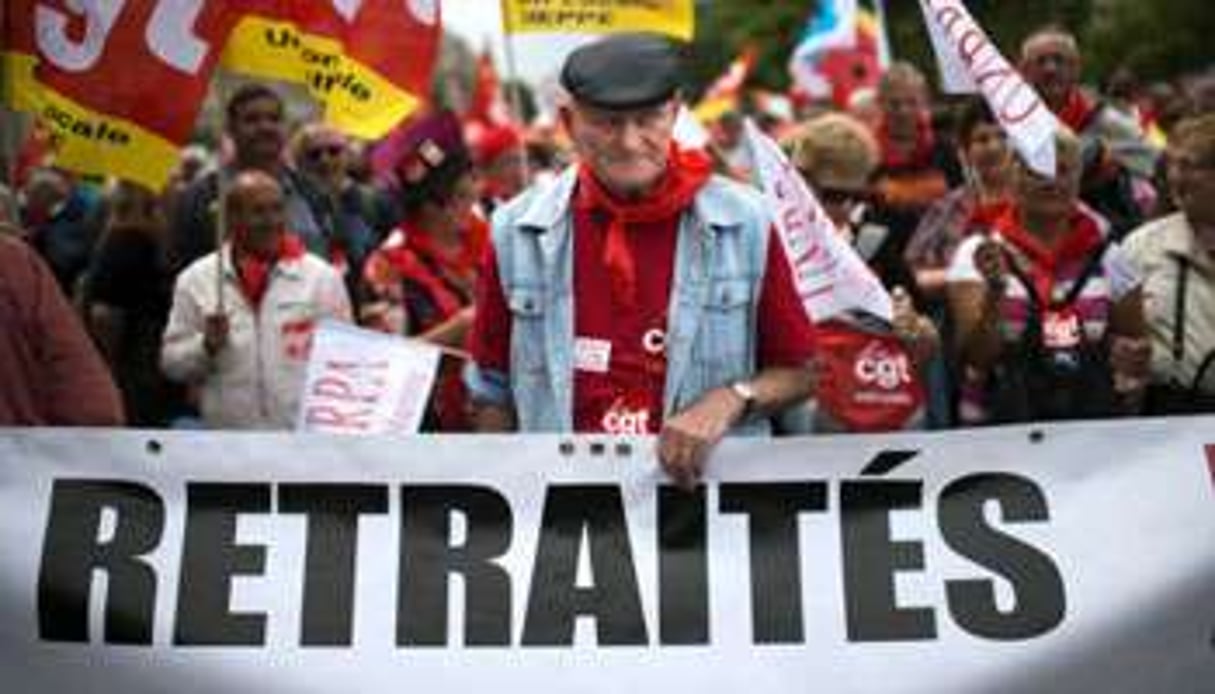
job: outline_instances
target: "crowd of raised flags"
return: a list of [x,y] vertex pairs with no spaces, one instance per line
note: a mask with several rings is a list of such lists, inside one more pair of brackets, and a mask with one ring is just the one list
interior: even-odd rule
[[[195,3],[187,13],[169,13],[167,3],[81,3],[86,10],[60,10],[29,0],[9,2],[3,61],[6,104],[38,119],[13,185],[23,194],[25,206],[10,222],[46,256],[59,243],[72,262],[49,258],[65,293],[87,291],[98,251],[124,214],[111,193],[108,209],[78,176],[108,177],[158,192],[133,197],[165,208],[147,216],[172,218],[202,178],[196,164],[227,171],[240,156],[223,150],[183,160],[216,69],[297,86],[313,99],[346,165],[332,191],[310,178],[308,157],[324,157],[322,142],[301,141],[288,169],[304,173],[286,198],[298,195],[329,239],[329,248],[311,248],[345,274],[357,321],[376,326],[361,310],[385,299],[380,287],[368,287],[362,266],[372,249],[355,252],[347,236],[335,247],[332,234],[343,214],[357,218],[374,238],[373,246],[390,253],[402,214],[396,186],[419,182],[463,156],[479,174],[475,193],[462,190],[460,174],[431,196],[460,198],[480,221],[532,182],[552,176],[571,159],[569,144],[551,123],[522,124],[503,94],[497,70],[487,53],[479,58],[458,144],[426,130],[438,110],[427,102],[443,28],[440,2]],[[752,91],[747,85],[759,51],[775,50],[763,37],[755,37],[694,105],[680,140],[707,149],[721,171],[759,186],[768,198],[805,307],[817,323],[858,310],[890,325],[898,319],[889,290],[917,291],[889,283],[860,244],[866,223],[839,222],[823,208],[831,191],[789,156],[809,120],[826,111],[847,112],[869,127],[883,166],[894,169],[883,112],[892,62],[881,0],[826,0],[816,3],[795,46],[788,46],[791,88],[785,95]],[[945,94],[979,93],[1001,131],[1030,169],[1049,179],[1056,175],[1056,144],[1064,120],[1021,72],[1015,56],[995,44],[959,0],[919,0]],[[601,33],[645,30],[688,41],[695,32],[692,0],[646,5],[607,2],[565,3],[559,8],[526,0],[503,0],[504,33]],[[337,391],[313,387],[328,364],[356,361],[358,334],[339,330],[346,351],[314,362],[309,382],[298,384],[300,426],[342,429],[326,418]],[[381,420],[427,401],[430,382],[384,379],[376,402]],[[1130,194],[1152,212],[1134,217],[1140,223],[1170,210],[1168,189],[1136,170]],[[398,371],[438,360],[434,352],[382,351]],[[934,319],[945,343],[935,358],[949,361],[951,322],[936,296]],[[468,309],[467,263],[454,265],[449,280]],[[188,406],[135,423],[161,425],[189,423]],[[224,172],[211,199],[217,235],[228,233],[218,204],[228,177]],[[1215,392],[1215,368],[1194,374],[1194,391]],[[923,146],[941,146],[942,131],[925,121]],[[875,207],[883,205],[876,184],[872,191],[850,191]],[[1160,103],[1138,124],[1159,130]],[[444,360],[461,360],[461,345],[443,343]],[[952,189],[965,182],[930,163]],[[914,230],[891,227],[903,248]],[[80,207],[78,216],[56,227],[55,218]],[[364,355],[380,354],[377,340],[369,338]],[[958,389],[924,376],[925,387]],[[426,336],[398,325],[396,329],[415,339]],[[49,234],[79,236],[64,244]],[[914,118],[929,119],[927,103]],[[923,304],[914,319],[933,313]],[[182,403],[196,395],[187,387]],[[1212,349],[1200,340],[1192,349]]]

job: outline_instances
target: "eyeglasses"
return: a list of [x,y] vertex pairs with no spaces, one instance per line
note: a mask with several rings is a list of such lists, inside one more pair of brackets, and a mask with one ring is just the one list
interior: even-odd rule
[[612,111],[586,106],[579,106],[578,110],[587,123],[600,130],[621,131],[630,123],[639,128],[646,130],[654,128],[664,123],[666,118],[673,108],[673,102],[667,102],[656,106],[638,110],[618,111]]
[[312,161],[320,161],[323,157],[327,156],[332,158],[336,158],[344,153],[345,147],[341,145],[336,144],[332,145],[325,145],[313,147],[306,150],[305,157]]
[[813,189],[818,198],[823,204],[834,205],[842,205],[846,204],[855,205],[863,203],[869,199],[869,195],[865,192],[861,191],[827,187],[817,187]]

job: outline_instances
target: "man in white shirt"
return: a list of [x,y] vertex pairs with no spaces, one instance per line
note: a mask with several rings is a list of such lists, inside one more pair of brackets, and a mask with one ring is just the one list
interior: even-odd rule
[[301,394],[312,334],[317,322],[325,318],[351,321],[350,301],[339,273],[326,262],[307,253],[301,241],[287,231],[283,191],[277,181],[266,173],[250,171],[237,174],[225,199],[230,239],[221,249],[194,262],[178,277],[171,314],[162,345],[161,366],[169,378],[201,387],[201,416],[210,428],[283,429],[293,425]]

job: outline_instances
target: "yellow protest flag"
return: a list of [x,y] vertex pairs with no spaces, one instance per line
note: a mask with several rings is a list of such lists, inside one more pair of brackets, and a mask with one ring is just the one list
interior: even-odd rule
[[509,33],[575,33],[598,34],[624,32],[648,32],[664,34],[689,42],[694,34],[694,0],[502,0],[505,31]]
[[223,51],[222,65],[235,72],[303,85],[324,109],[326,121],[349,134],[366,139],[380,138],[420,107],[426,99],[442,33],[438,4],[431,2],[347,3],[340,12],[337,4],[299,2],[241,10]]

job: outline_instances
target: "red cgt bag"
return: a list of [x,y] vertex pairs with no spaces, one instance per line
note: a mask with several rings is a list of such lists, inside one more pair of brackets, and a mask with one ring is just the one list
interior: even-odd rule
[[817,396],[820,417],[826,417],[833,425],[832,429],[858,433],[892,431],[914,428],[922,417],[925,398],[923,383],[907,351],[898,337],[892,334],[871,332],[845,322],[834,320],[816,325],[819,382]]

